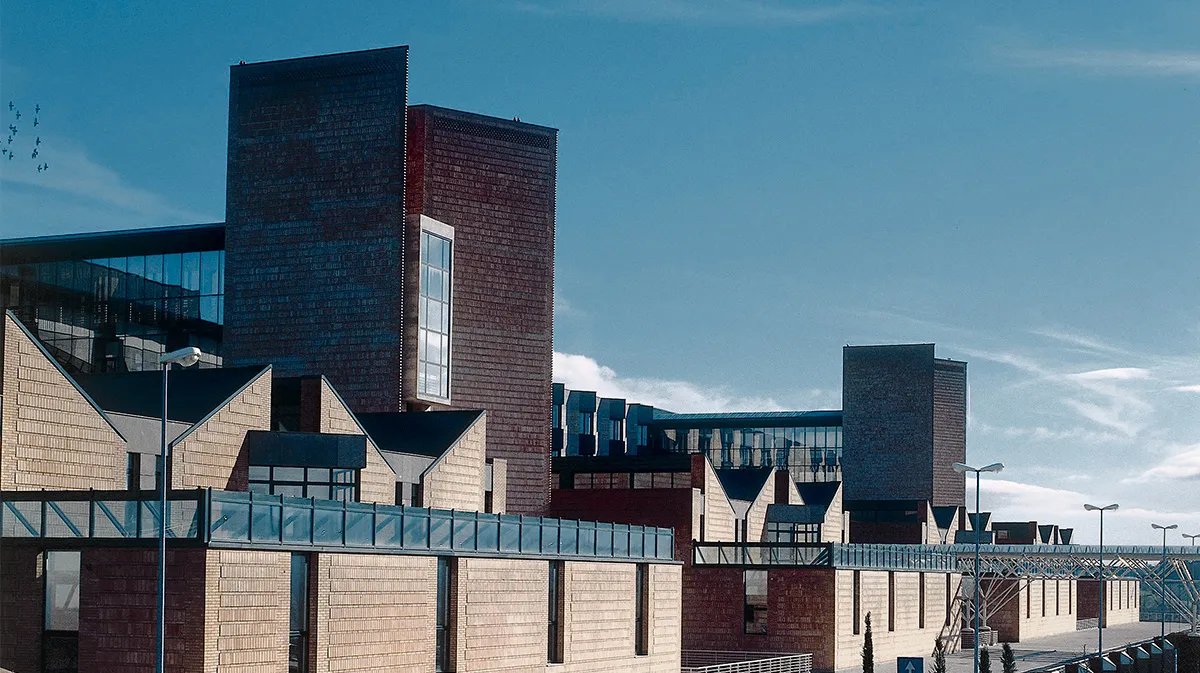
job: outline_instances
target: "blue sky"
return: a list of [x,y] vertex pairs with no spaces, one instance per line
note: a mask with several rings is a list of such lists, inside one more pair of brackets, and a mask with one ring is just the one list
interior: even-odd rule
[[1095,539],[1082,500],[1122,503],[1110,522],[1122,542],[1154,542],[1150,520],[1200,532],[1200,358],[1198,184],[1200,180],[1200,7],[1193,3],[1089,3],[1085,14],[1069,3],[815,3],[778,0],[527,0],[298,4],[285,12],[276,3],[75,3],[6,1],[0,26],[0,86],[26,115],[40,103],[39,158],[31,159],[33,127],[21,126],[16,160],[0,160],[0,228],[6,237],[223,219],[228,64],[402,44],[411,45],[410,99],[554,126],[561,130],[559,150],[556,363],[559,379],[679,410],[840,407],[840,347],[845,343],[937,342],[940,355],[970,361],[972,461],[1004,460],[1011,468],[984,490],[984,506],[1011,520],[1035,519],[1080,527],[1081,540]]

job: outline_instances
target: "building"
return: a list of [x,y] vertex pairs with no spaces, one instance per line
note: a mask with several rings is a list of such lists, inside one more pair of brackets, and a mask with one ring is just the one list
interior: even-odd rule
[[509,461],[507,505],[515,512],[542,513],[548,501],[551,383],[557,130],[550,128],[425,105],[408,106],[406,46],[231,67],[226,218],[224,223],[3,241],[0,297],[71,373],[155,370],[159,354],[192,344],[205,352],[203,366],[270,366],[282,377],[324,376],[355,412],[381,413],[441,409],[488,410],[488,457]]
[[[511,515],[488,492],[504,472],[485,463],[487,414],[482,411],[364,414],[361,421],[325,377],[281,377],[271,366],[174,371],[167,412],[171,457],[165,472],[170,486],[166,660],[172,671],[293,670],[538,670],[559,662],[565,671],[616,670],[673,672],[679,669],[680,570],[670,529]],[[2,380],[3,420],[0,452],[0,666],[15,673],[152,670],[154,660],[156,552],[159,514],[156,486],[164,473],[152,451],[160,427],[150,408],[162,398],[159,372],[72,376],[10,311],[5,315]],[[396,495],[411,493],[420,506],[396,506]]]
[[720,469],[778,467],[789,471],[797,482],[835,482],[841,479],[842,430],[842,411],[699,413],[680,414],[625,400],[598,396],[594,391],[568,390],[562,383],[555,383],[552,413],[552,453],[557,456],[594,455],[604,456],[674,453],[701,453]]

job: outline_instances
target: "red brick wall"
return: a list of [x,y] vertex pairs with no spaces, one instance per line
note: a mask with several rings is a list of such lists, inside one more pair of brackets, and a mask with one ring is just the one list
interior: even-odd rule
[[673,528],[675,537],[675,559],[690,563],[692,531],[692,489],[554,489],[551,501],[550,515],[559,518]]
[[42,558],[38,549],[7,544],[0,552],[0,668],[19,673],[38,673],[41,669],[41,634],[44,621],[44,581],[42,571]]
[[[79,670],[91,673],[148,673],[154,671],[155,659],[157,572],[157,548],[89,548],[84,550],[81,559]],[[180,673],[202,673],[204,660],[205,549],[168,549],[166,608],[166,664],[169,671]]]
[[409,108],[406,204],[407,215],[425,215],[455,227],[454,244],[451,395],[454,408],[488,410],[487,457],[508,459],[508,511],[515,513],[542,513],[550,497],[550,432],[555,204],[557,132],[553,129],[428,106]]
[[400,407],[405,136],[407,88],[407,47],[235,66],[231,69],[226,223],[225,364],[274,364],[278,375],[324,374],[356,411],[397,411]]
[[835,601],[835,577],[833,571],[770,569],[768,576],[768,634],[744,634],[744,599],[743,570],[736,568],[685,568],[683,604],[683,649],[706,649],[739,651],[812,653],[816,670],[831,670],[834,666],[834,644],[836,640]]

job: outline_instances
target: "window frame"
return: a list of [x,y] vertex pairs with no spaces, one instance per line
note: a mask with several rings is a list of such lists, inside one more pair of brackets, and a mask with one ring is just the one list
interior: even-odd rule
[[[417,323],[415,383],[414,389],[416,398],[431,402],[449,404],[452,398],[453,350],[453,331],[454,269],[455,238],[452,226],[422,215],[417,236]],[[433,338],[438,339],[440,358],[437,362],[427,359],[427,349],[422,346]],[[445,292],[438,291],[438,297],[433,293],[430,280],[435,270],[439,276],[445,274]],[[441,375],[439,390],[429,390],[429,367],[437,368]],[[445,251],[435,263],[427,255],[427,246],[431,246],[435,238],[439,243],[439,250]],[[429,307],[434,303],[439,304],[439,325],[430,325]],[[445,338],[445,348],[441,349],[441,339]]]
[[456,577],[456,563],[453,557],[437,556],[436,581],[435,629],[435,673],[448,673],[453,670],[452,665],[453,640],[454,636],[452,599],[453,595],[453,587]]
[[650,608],[649,603],[650,593],[648,564],[640,563],[635,565],[635,618],[634,622],[635,638],[635,656],[645,656],[649,654]]

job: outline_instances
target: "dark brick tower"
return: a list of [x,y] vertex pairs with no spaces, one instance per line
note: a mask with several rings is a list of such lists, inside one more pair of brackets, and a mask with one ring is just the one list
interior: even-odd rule
[[966,363],[934,358],[934,344],[904,345],[845,347],[843,353],[843,472],[846,500],[918,500],[931,502],[935,506],[963,506],[965,498],[965,478],[952,470],[951,463],[965,461],[966,397]]
[[227,365],[272,363],[280,375],[325,374],[356,411],[397,411],[401,406],[401,356],[407,46],[385,49],[235,66],[231,67],[227,189],[225,353]]
[[[454,228],[453,319],[451,347],[451,407],[488,409],[488,456],[509,460],[509,510],[520,512],[543,512],[550,495],[550,430],[557,130],[549,128],[424,105],[409,108],[409,134],[407,214],[429,216]],[[406,386],[406,399],[414,397]],[[410,373],[405,382],[416,380]]]

